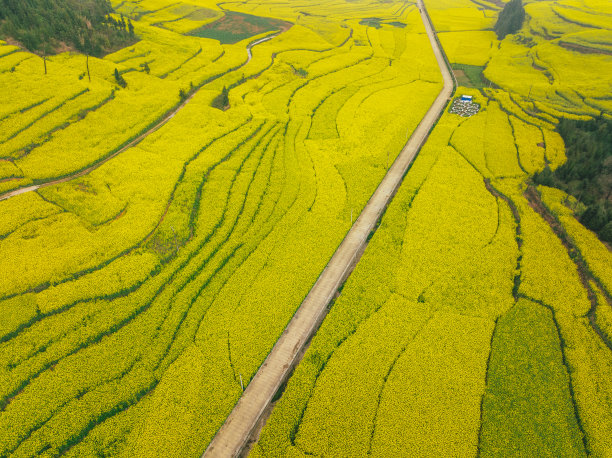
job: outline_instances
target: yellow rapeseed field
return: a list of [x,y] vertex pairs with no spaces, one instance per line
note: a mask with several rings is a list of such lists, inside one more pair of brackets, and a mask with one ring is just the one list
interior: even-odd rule
[[[0,194],[0,271],[0,456],[200,456],[225,420],[303,300],[442,87],[442,79],[416,4],[393,1],[282,3],[264,0],[217,4],[211,0],[111,0],[117,14],[131,19],[139,41],[99,59],[68,51],[44,58],[0,41]],[[527,3],[524,28],[500,41],[492,30],[501,5],[485,0],[424,0],[450,64],[473,71],[470,87],[456,87],[455,96],[471,95],[480,110],[469,119],[444,111],[392,200],[363,254],[287,383],[250,454],[254,456],[541,456],[605,456],[612,448],[611,258],[609,249],[575,219],[570,198],[559,190],[531,187],[531,177],[548,166],[554,170],[566,162],[564,139],[554,130],[560,118],[611,117],[612,27],[607,0],[564,0]],[[8,196],[36,184],[40,189]]]

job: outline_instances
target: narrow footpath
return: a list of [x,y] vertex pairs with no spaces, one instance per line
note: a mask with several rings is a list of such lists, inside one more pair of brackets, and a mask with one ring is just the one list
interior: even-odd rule
[[388,172],[292,319],[263,364],[255,375],[232,411],[203,454],[204,458],[223,457],[234,457],[240,454],[256,424],[282,384],[290,374],[299,352],[317,330],[327,311],[327,306],[363,252],[367,239],[402,180],[405,173],[444,110],[454,91],[453,78],[422,1],[418,0],[419,10],[444,81],[443,88]]

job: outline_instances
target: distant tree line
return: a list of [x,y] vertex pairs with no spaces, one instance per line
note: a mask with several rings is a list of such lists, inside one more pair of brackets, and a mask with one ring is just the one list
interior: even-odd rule
[[114,12],[108,0],[0,0],[0,36],[13,38],[31,51],[46,54],[51,54],[62,48],[62,44],[89,55],[100,56],[106,51],[128,44],[135,41],[134,27],[130,20],[122,17],[118,20],[109,15]]
[[496,33],[499,40],[503,39],[506,35],[518,32],[522,27],[525,17],[525,11],[521,0],[512,0],[507,3],[499,14],[498,19],[494,27]]
[[612,242],[612,120],[600,117],[594,120],[582,121],[563,119],[559,124],[557,130],[564,139],[566,146],[567,162],[553,172],[547,167],[533,178],[536,183],[559,188],[574,196],[586,206],[586,210],[580,216],[580,221],[587,227],[597,233],[601,240]]

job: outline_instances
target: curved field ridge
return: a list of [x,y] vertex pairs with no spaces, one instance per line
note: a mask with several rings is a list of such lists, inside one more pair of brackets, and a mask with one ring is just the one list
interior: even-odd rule
[[328,304],[355,264],[363,251],[369,235],[400,184],[404,175],[446,106],[453,93],[453,80],[432,26],[426,13],[422,0],[418,0],[421,16],[444,80],[443,88],[378,187],[325,269],[259,370],[253,378],[235,407],[204,453],[203,457],[220,457],[237,456],[243,448],[251,432],[283,382],[288,376],[300,351],[317,329],[326,313]]

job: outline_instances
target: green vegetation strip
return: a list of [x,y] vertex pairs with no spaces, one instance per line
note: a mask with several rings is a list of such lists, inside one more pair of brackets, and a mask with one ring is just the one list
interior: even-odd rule
[[582,434],[575,416],[569,384],[569,376],[563,362],[560,339],[550,310],[537,303],[520,298],[515,307],[499,319],[492,344],[487,386],[483,402],[483,421],[480,448],[481,456],[500,456],[511,450],[519,456],[542,455],[576,457],[586,455],[582,441]]

